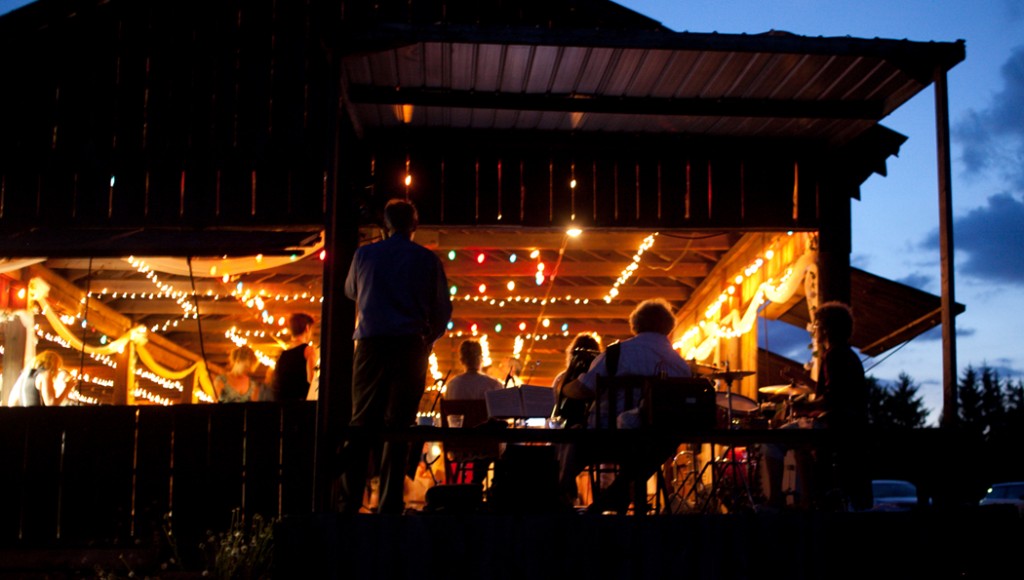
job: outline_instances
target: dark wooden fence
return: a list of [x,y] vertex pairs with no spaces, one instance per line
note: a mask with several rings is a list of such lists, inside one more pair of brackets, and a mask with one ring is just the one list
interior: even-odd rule
[[[308,402],[158,407],[111,406],[48,408],[0,408],[0,547],[8,549],[159,544],[169,522],[179,542],[192,548],[212,533],[227,531],[236,509],[245,517],[300,516],[313,513],[313,468],[316,434],[315,403]],[[922,494],[933,498],[938,506],[975,501],[980,481],[977,445],[963,435],[936,429],[864,433],[856,440],[869,458],[870,477],[906,479],[916,482]],[[517,442],[563,442],[614,437],[608,444],[644,445],[644,432],[625,433],[515,429],[484,433],[423,427],[387,434],[416,441],[471,438]],[[680,431],[677,440],[742,446],[771,442],[813,447],[823,442],[821,430],[715,431],[699,434]]]
[[248,519],[257,514],[266,518],[312,512],[315,405],[309,402],[159,407],[130,407],[0,408],[0,545],[9,547],[66,546],[84,545],[101,546],[147,543],[161,537],[168,522],[181,542],[197,540],[207,531],[226,531],[236,508]]

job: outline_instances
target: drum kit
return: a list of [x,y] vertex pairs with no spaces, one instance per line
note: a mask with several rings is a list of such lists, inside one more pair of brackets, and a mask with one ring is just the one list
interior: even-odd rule
[[[712,445],[713,459],[698,471],[695,450],[690,449],[681,452],[671,462],[674,483],[688,483],[691,489],[677,499],[683,500],[682,504],[704,512],[720,510],[731,511],[754,508],[761,501],[761,479],[759,473],[760,450],[758,446],[751,447],[727,445]],[[716,393],[717,429],[774,429],[795,421],[794,400],[812,393],[811,388],[793,383],[760,387],[758,391],[764,400],[760,403],[748,397],[733,392],[733,383],[738,379],[754,375],[754,371],[730,370],[727,365],[725,370],[712,367],[697,368],[696,373],[710,380],[721,380],[725,388]],[[703,488],[704,474],[710,469],[711,488]],[[688,475],[680,476],[680,470],[680,457],[684,457]],[[686,501],[690,495],[694,501]]]

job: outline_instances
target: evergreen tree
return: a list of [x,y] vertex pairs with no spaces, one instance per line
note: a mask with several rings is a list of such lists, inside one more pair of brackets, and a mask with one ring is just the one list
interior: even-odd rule
[[1007,424],[1019,426],[1024,426],[1024,380],[1019,380],[1015,386],[1008,381],[1006,387],[1006,402]]
[[891,426],[898,428],[919,428],[924,426],[929,413],[928,409],[924,408],[923,399],[918,393],[920,387],[905,373],[900,373],[898,382],[895,387],[887,391],[887,396],[884,402],[884,407]]
[[880,427],[886,427],[890,425],[889,418],[886,413],[885,404],[888,394],[886,388],[880,384],[878,379],[872,375],[865,378],[865,385],[867,390],[868,410],[868,417],[869,425]]
[[984,418],[982,407],[982,394],[978,379],[977,373],[973,367],[969,365],[965,371],[957,387],[958,403],[958,417],[962,426],[970,432],[983,433],[985,429]]
[[1006,412],[1003,385],[996,370],[984,365],[981,369],[981,409],[984,421],[984,428],[982,432],[990,435],[994,432],[1003,430]]

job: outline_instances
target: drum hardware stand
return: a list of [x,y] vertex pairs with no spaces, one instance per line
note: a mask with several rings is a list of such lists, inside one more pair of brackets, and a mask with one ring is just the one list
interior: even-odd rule
[[[731,467],[732,489],[742,488],[743,494],[742,499],[746,501],[746,505],[752,508],[755,504],[749,485],[750,473],[741,474],[739,470],[741,462],[737,459],[734,445],[724,445],[725,460],[720,459],[714,452],[716,446],[712,442],[712,460],[705,465],[695,479],[701,482],[707,469],[712,468],[711,474],[712,480],[711,488],[702,506],[701,511],[706,511],[712,499],[718,496],[724,489],[720,487],[720,483],[725,474],[725,470]],[[732,382],[738,378],[753,375],[754,371],[730,371],[727,360],[725,370],[708,375],[713,378],[721,378],[726,384],[726,413],[728,429],[732,430],[738,428],[733,424],[732,411]],[[737,486],[737,477],[741,480]],[[696,480],[693,488],[696,490]]]
[[[666,482],[671,484],[672,494],[666,493],[666,508],[670,513],[677,514],[695,510],[702,503],[700,494],[705,493],[700,475],[697,468],[698,453],[693,450],[691,444],[687,444],[685,449],[676,453],[670,461],[672,478]],[[688,499],[693,496],[692,506]],[[686,485],[690,485],[689,490]],[[680,459],[684,458],[685,462]]]

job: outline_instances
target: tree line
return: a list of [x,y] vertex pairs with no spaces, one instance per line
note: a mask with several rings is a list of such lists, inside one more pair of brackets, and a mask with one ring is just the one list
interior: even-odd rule
[[[957,445],[951,447],[947,458],[949,474],[959,476],[969,498],[975,501],[992,482],[1024,480],[1024,463],[1020,455],[1020,443],[1024,438],[1024,380],[1012,380],[1001,377],[998,371],[986,365],[976,368],[970,364],[957,380],[957,419],[953,428]],[[896,430],[924,428],[931,411],[925,407],[919,392],[920,387],[907,373],[901,373],[895,383],[887,383],[872,376],[867,377],[869,424],[875,429]]]
[[[958,423],[961,429],[981,437],[986,441],[1000,439],[1008,435],[1019,433],[1024,425],[1024,380],[1013,381],[1000,377],[998,371],[984,364],[979,370],[969,365],[957,383]],[[873,376],[867,376],[869,424],[875,427],[890,428],[919,428],[925,426],[931,410],[924,407],[923,399],[919,394],[920,387],[907,373],[900,373],[898,380],[890,385]]]

